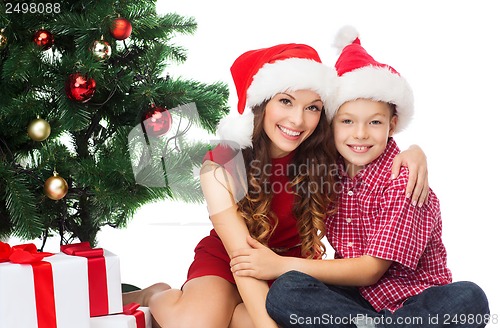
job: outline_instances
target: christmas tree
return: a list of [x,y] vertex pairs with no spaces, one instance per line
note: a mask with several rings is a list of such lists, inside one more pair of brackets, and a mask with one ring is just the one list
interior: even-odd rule
[[61,1],[13,2],[2,1],[0,7],[0,121],[2,125],[0,132],[0,237],[14,236],[30,240],[59,234],[63,245],[76,239],[96,245],[96,236],[102,226],[124,227],[139,207],[150,202],[167,199],[195,202],[203,200],[193,171],[209,145],[205,142],[185,138],[188,130],[196,126],[202,131],[213,133],[218,122],[227,112],[228,86],[220,82],[208,84],[173,76],[167,73],[169,65],[180,65],[186,58],[186,50],[174,44],[172,39],[177,35],[193,34],[196,29],[196,20],[173,13],[159,16],[156,11],[156,1],[149,0],[59,0]]

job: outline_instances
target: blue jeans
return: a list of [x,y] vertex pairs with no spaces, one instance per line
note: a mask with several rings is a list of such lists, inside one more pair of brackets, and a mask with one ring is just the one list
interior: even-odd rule
[[308,275],[295,271],[290,271],[277,279],[272,285],[267,296],[266,307],[269,314],[281,327],[392,327],[443,327],[447,328],[456,327],[485,327],[489,317],[489,305],[485,294],[481,288],[472,282],[455,282],[447,285],[428,288],[420,294],[408,299],[402,307],[393,313],[387,310],[377,312],[360,294],[357,288],[327,285]]

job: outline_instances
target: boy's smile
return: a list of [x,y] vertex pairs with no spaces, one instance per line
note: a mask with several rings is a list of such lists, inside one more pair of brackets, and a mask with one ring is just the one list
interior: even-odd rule
[[335,145],[339,153],[344,159],[348,174],[352,177],[358,172],[381,155],[384,151],[389,137],[393,134],[397,121],[397,116],[391,114],[390,106],[387,103],[365,99],[357,99],[345,103],[340,107],[333,121],[333,128]]

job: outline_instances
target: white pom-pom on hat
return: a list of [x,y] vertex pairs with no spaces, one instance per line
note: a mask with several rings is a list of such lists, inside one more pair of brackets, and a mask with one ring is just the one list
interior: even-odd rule
[[359,33],[356,28],[350,25],[346,25],[341,28],[337,33],[334,39],[333,46],[340,53],[344,47],[351,44],[355,39],[359,37]]
[[254,122],[254,115],[252,111],[248,111],[242,114],[232,112],[227,116],[221,119],[218,125],[217,132],[218,135],[222,144],[225,144],[233,148],[245,148],[252,147],[252,141]]

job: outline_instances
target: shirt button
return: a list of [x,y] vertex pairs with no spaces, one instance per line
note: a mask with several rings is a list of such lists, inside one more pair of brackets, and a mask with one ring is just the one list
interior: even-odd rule
[[348,196],[351,196],[355,193],[351,190],[349,190],[347,193]]
[[353,222],[352,221],[352,219],[350,218],[346,218],[346,222],[349,223]]
[[347,245],[349,247],[353,247],[354,243],[352,242],[348,242]]

